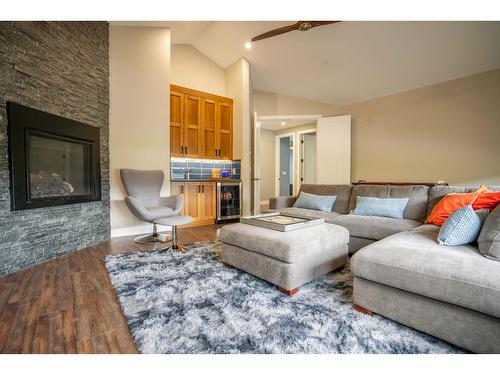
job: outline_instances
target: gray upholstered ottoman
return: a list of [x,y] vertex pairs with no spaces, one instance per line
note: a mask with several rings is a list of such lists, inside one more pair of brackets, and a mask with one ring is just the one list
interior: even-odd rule
[[288,232],[282,232],[241,223],[238,223],[221,228],[220,235],[222,242],[222,260],[226,265],[235,267],[267,281],[277,286],[279,290],[289,295],[295,294],[300,286],[345,264],[348,259],[348,249],[349,233],[345,228],[332,224],[323,224]]

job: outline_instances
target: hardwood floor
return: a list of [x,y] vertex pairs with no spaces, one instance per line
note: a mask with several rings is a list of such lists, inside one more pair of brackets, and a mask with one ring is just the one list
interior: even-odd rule
[[[104,255],[149,250],[154,246],[136,244],[131,237],[122,237],[103,242],[44,263],[9,275],[0,279],[0,353],[138,353],[104,266]],[[187,228],[180,228],[178,232],[179,243],[185,244],[217,238],[221,226],[212,225],[203,227]]]

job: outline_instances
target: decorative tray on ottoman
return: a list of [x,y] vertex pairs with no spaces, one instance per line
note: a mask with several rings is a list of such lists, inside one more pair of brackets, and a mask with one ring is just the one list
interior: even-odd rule
[[277,212],[255,215],[240,218],[240,222],[246,224],[257,226],[282,232],[286,232],[309,227],[324,223],[324,218],[314,218]]

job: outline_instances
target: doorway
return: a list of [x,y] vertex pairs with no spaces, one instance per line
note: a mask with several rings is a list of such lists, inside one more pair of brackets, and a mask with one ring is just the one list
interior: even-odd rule
[[278,169],[276,174],[277,180],[276,182],[277,186],[276,190],[277,192],[277,196],[288,196],[293,195],[294,189],[294,151],[295,135],[291,133],[289,134],[284,134],[276,136],[276,164]]
[[[260,116],[255,112],[253,117],[252,178],[252,205],[254,214],[268,209],[269,199],[281,195],[287,191],[286,195],[296,195],[300,187],[299,144],[299,132],[307,133],[316,130],[316,122],[322,115],[294,115]],[[291,165],[287,168],[283,165],[286,176],[283,181],[280,175],[280,143],[278,137],[285,138],[293,135],[292,141],[288,138],[288,144],[289,154],[287,158]],[[282,185],[280,193],[280,181]],[[290,179],[288,183],[286,177]]]

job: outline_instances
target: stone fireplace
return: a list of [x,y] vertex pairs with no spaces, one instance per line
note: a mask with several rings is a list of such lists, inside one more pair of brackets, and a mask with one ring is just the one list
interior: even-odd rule
[[[0,22],[0,276],[4,275],[110,238],[109,195],[109,32],[109,25],[105,22]],[[19,209],[13,202],[11,187],[11,168],[9,164],[8,101],[68,120],[84,124],[97,131],[92,152],[98,151],[91,161],[94,166],[92,174],[82,172],[80,168],[86,169],[90,159],[88,142],[75,142],[76,133],[58,134],[37,129],[30,134],[29,169],[24,168],[24,184],[30,188],[23,196],[33,205]],[[47,199],[53,202],[60,200],[57,205],[41,203]],[[39,159],[42,153],[48,158]],[[86,197],[84,201],[77,200]]]

